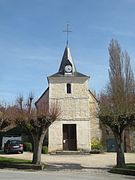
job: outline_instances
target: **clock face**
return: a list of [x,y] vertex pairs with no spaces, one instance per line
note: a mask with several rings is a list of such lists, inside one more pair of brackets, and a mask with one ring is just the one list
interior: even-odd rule
[[72,70],[72,66],[70,65],[66,65],[65,68],[65,72],[70,73]]

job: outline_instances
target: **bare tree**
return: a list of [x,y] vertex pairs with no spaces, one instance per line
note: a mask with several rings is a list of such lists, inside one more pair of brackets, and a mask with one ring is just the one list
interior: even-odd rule
[[117,152],[117,167],[125,167],[124,145],[123,138],[123,133],[125,129],[126,128],[133,125],[135,122],[135,84],[133,72],[131,68],[130,62],[130,58],[127,52],[122,52],[120,47],[117,41],[113,39],[110,43],[109,50],[110,59],[109,60],[109,82],[105,92],[100,94],[100,102],[99,107],[100,105],[99,117],[103,124],[104,124],[110,127],[113,133],[116,140]]
[[17,101],[18,102],[18,113],[16,117],[16,124],[19,125],[25,129],[27,133],[31,136],[33,143],[34,147],[33,148],[33,158],[32,163],[35,164],[40,164],[41,162],[41,154],[43,142],[45,136],[50,125],[59,117],[60,113],[60,109],[58,105],[56,104],[52,104],[47,108],[41,111],[37,112],[36,108],[33,105],[33,97],[31,94],[28,99],[28,101],[26,105],[23,104],[25,104],[22,97],[19,97]]
[[[15,107],[7,105],[0,105],[0,132],[5,132],[15,127],[16,126],[14,118],[16,115]],[[12,113],[13,112],[15,113]]]

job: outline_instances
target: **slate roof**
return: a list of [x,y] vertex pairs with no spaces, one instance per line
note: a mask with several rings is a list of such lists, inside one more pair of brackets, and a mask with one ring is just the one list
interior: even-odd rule
[[37,104],[47,92],[48,90],[49,92],[49,86],[42,94],[39,99],[35,102],[35,105],[37,105]]
[[[77,72],[73,59],[70,51],[70,48],[66,46],[64,52],[61,63],[59,69],[59,71],[58,72],[48,77],[63,77],[67,76],[80,77],[85,77],[89,78],[90,77],[79,72]],[[65,73],[65,67],[67,64],[71,64],[72,66],[72,73],[68,75],[66,74]]]
[[83,74],[78,72],[76,72],[72,74],[67,76],[68,75],[66,75],[58,72],[48,77],[67,77],[65,76],[69,77],[73,77],[71,76],[76,77],[85,77],[89,78],[89,76]]
[[69,47],[66,46],[62,59],[59,70],[58,72],[64,74],[64,69],[67,64],[71,64],[72,65],[73,73],[76,72],[76,68],[71,54]]

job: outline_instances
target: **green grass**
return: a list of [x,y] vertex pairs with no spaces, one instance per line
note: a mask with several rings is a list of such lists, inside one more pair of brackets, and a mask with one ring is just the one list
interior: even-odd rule
[[3,164],[9,163],[7,164],[31,164],[31,161],[30,160],[26,160],[13,158],[0,157],[0,164],[4,163]]
[[135,170],[135,163],[127,163],[126,165],[126,169],[130,169]]
[[13,168],[17,169],[30,170],[43,170],[46,166],[43,164],[40,165],[32,164],[32,161],[28,160],[18,159],[14,158],[0,157],[0,168]]

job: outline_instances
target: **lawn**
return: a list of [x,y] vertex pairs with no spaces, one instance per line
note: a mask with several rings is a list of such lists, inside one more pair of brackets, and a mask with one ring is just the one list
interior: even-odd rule
[[32,164],[32,161],[30,160],[26,160],[13,158],[1,157],[0,158],[0,168],[9,168],[24,169],[22,170],[26,169],[29,170],[27,169],[34,170],[42,170],[46,167],[45,164],[35,165],[37,164]]
[[112,173],[122,174],[135,176],[135,163],[127,163],[125,168],[119,168],[115,167],[110,170],[111,174]]
[[30,160],[26,160],[13,158],[0,157],[0,164],[31,164],[31,161]]
[[126,165],[126,169],[130,169],[135,170],[135,163],[127,163]]

